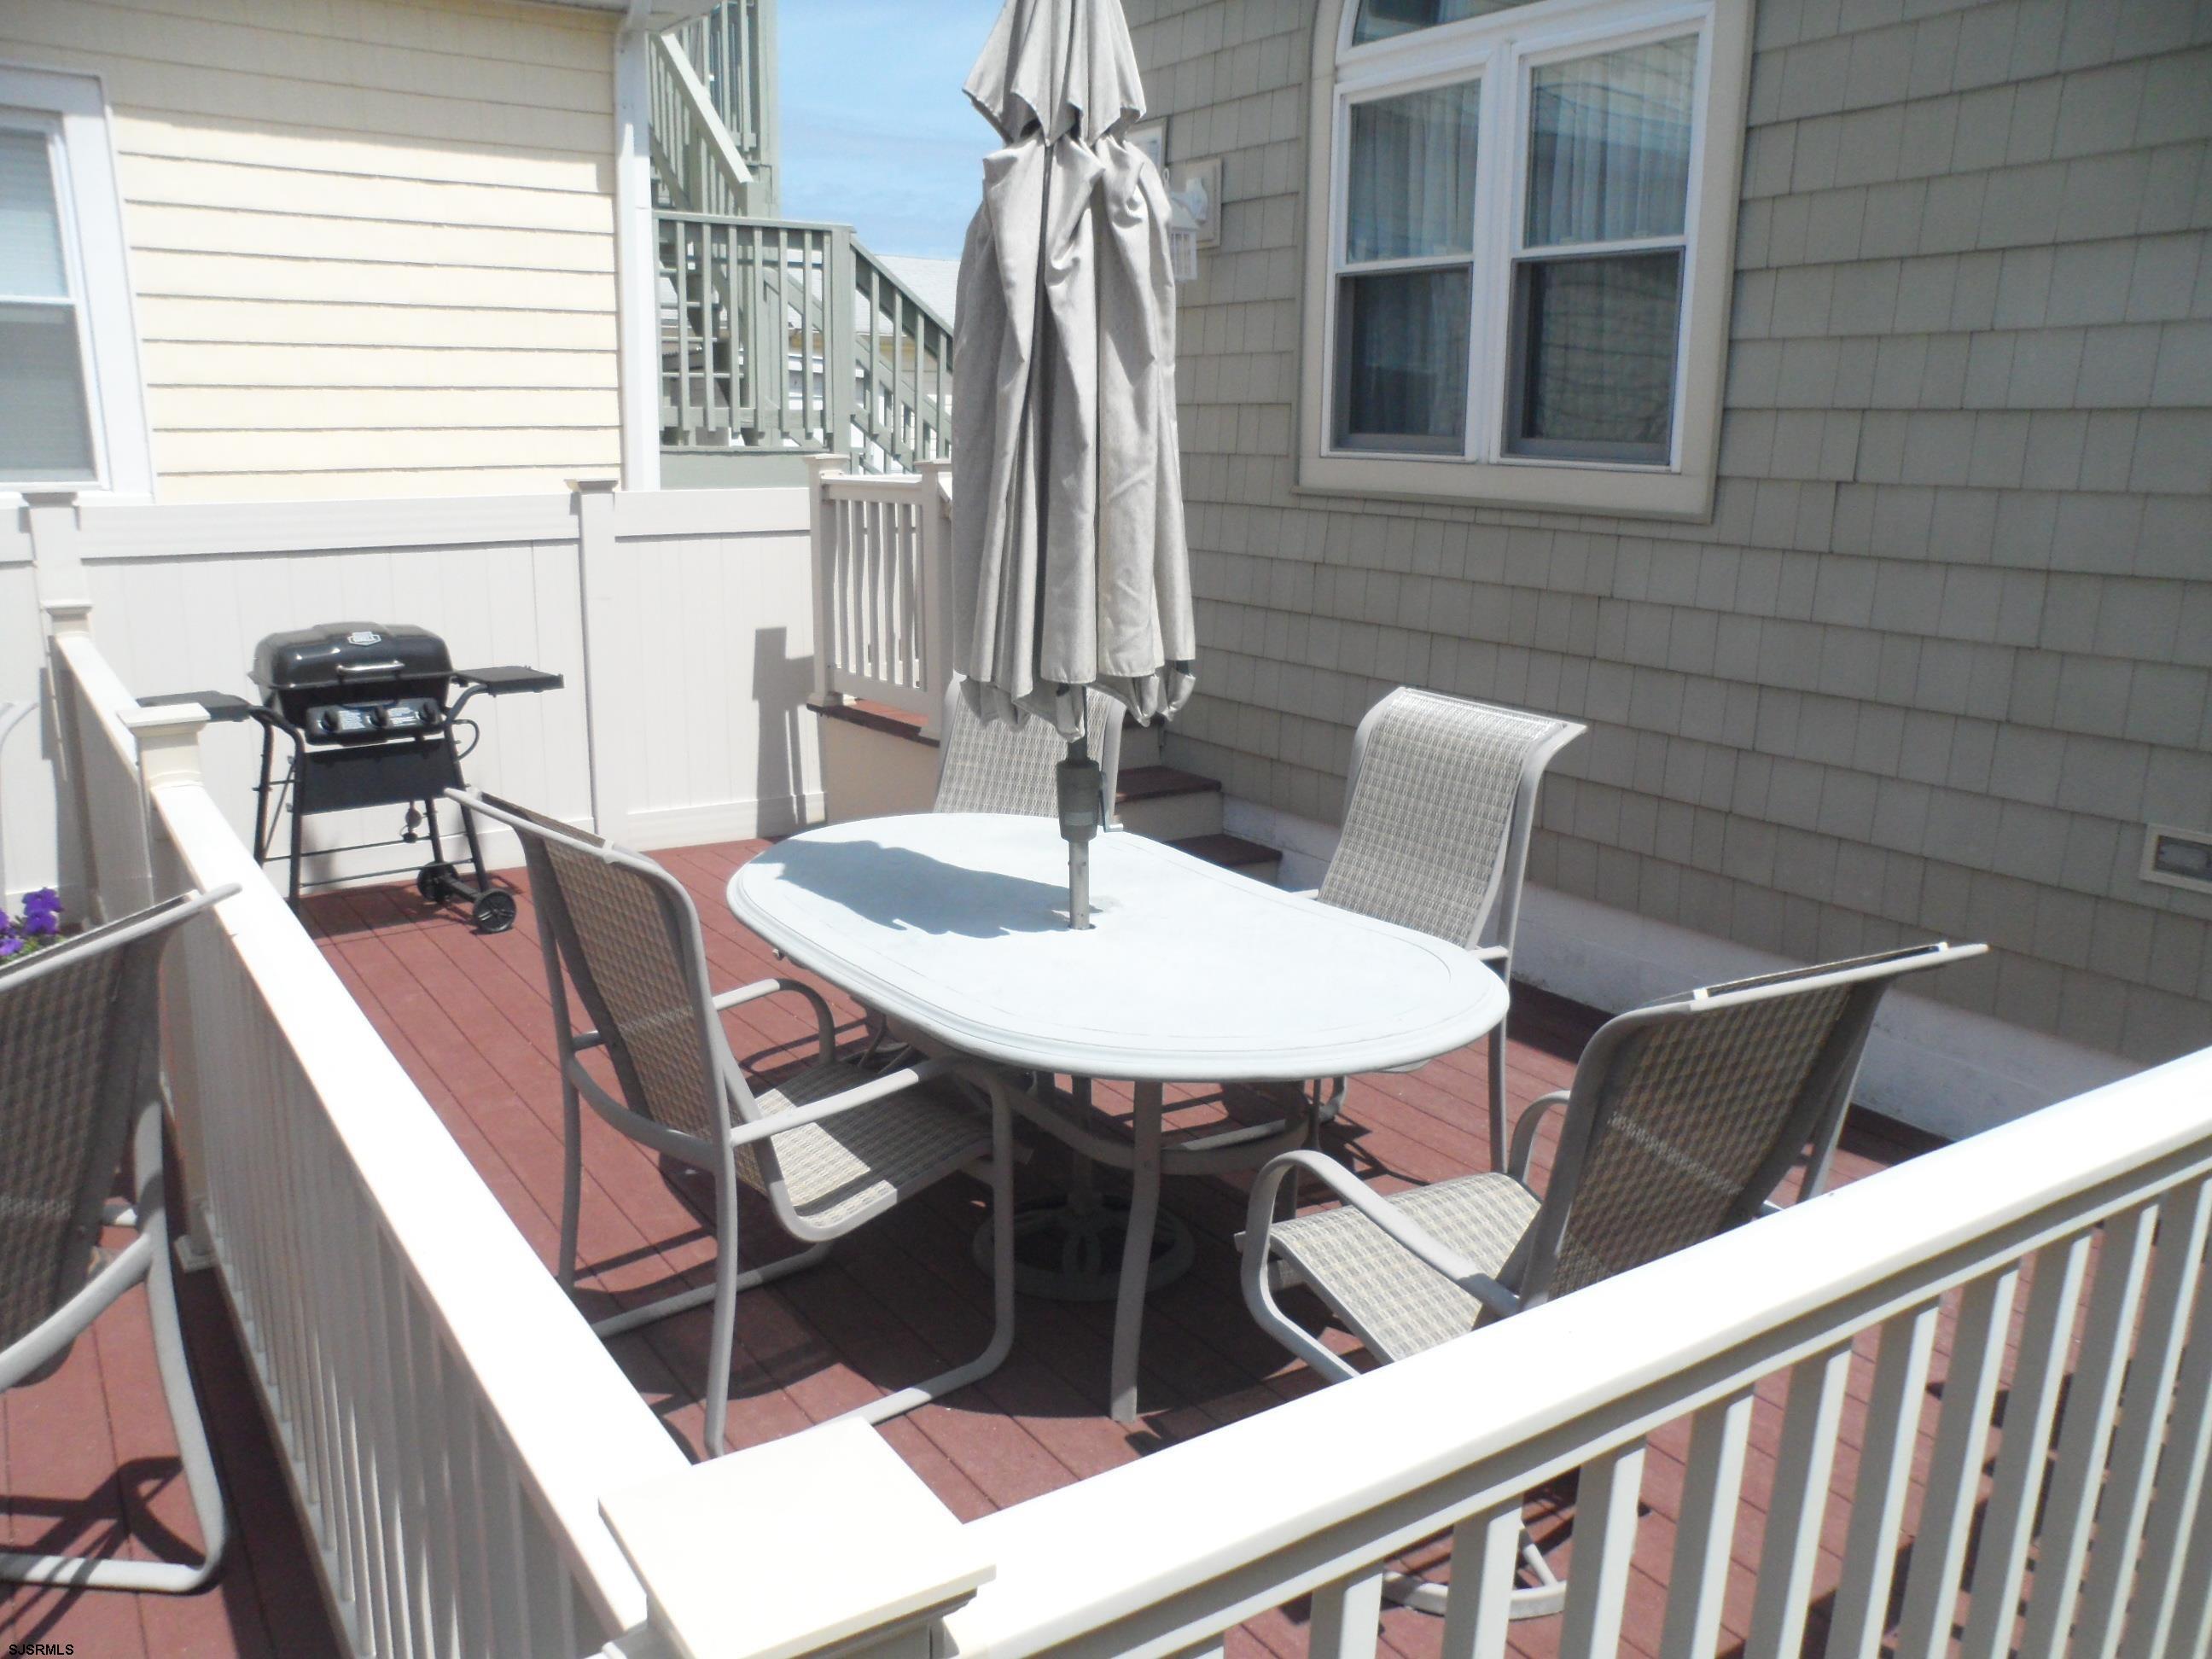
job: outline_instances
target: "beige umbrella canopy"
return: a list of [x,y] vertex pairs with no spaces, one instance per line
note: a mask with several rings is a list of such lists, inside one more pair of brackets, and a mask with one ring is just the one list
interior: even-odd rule
[[1182,501],[1175,401],[1175,297],[1168,240],[1169,204],[1160,174],[1124,135],[1145,109],[1134,53],[1119,0],[1007,0],[965,89],[1006,142],[985,160],[983,199],[967,235],[958,285],[954,444],[960,467],[954,514],[957,659],[978,714],[1001,720],[1042,715],[1072,739],[1083,737],[1084,686],[1096,684],[1144,720],[1173,716],[1193,690],[1195,645]]

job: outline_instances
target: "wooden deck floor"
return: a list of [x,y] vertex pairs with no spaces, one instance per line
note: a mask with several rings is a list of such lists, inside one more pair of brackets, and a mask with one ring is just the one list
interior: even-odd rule
[[[1253,1325],[1237,1292],[1232,1237],[1243,1220],[1241,1182],[1171,1181],[1165,1200],[1199,1235],[1196,1267],[1151,1299],[1142,1354],[1143,1424],[1124,1430],[1103,1415],[1112,1306],[1023,1299],[1013,1357],[987,1382],[884,1427],[887,1439],[955,1512],[971,1517],[1077,1480],[1306,1391],[1316,1382]],[[514,933],[487,939],[393,887],[313,900],[309,920],[332,962],[544,1261],[555,1257],[560,1184],[558,1095],[536,933],[527,902]],[[981,1188],[956,1179],[907,1204],[848,1243],[823,1267],[741,1300],[728,1434],[734,1447],[782,1436],[968,1357],[988,1335],[989,1285],[969,1261],[969,1237],[984,1212]],[[0,1640],[76,1640],[78,1653],[319,1653],[331,1644],[215,1289],[201,1279],[189,1311],[244,1542],[216,1591],[180,1600],[58,1592],[17,1595],[0,1625]],[[126,1514],[136,1534],[184,1514],[140,1310],[127,1310],[52,1380],[9,1398],[5,1419],[10,1535],[32,1536],[67,1505],[73,1527],[110,1529]],[[712,1249],[696,1200],[634,1143],[588,1121],[582,1250],[586,1311],[597,1316],[711,1272]],[[1331,1147],[1385,1188],[1480,1166],[1484,1054],[1478,1046],[1410,1074],[1358,1079]],[[617,1340],[617,1357],[673,1435],[695,1453],[701,1443],[705,1310]],[[1661,1434],[1648,1461],[1627,1645],[1653,1652],[1688,1431],[1680,1424]],[[720,895],[732,869],[760,845],[738,842],[660,854],[696,894],[717,983],[732,985],[788,969],[731,918]],[[1516,1107],[1567,1082],[1595,1015],[1526,989],[1516,994],[1509,1078]],[[794,999],[769,999],[732,1017],[732,1044],[757,1074],[794,1065],[811,1047],[811,1028]],[[1739,1559],[1753,1563],[1779,1426],[1778,1394],[1758,1412]],[[1836,1178],[1855,1179],[1922,1149],[1922,1143],[1862,1115],[1848,1135]],[[1561,1571],[1571,1559],[1571,1482],[1531,1498],[1531,1528]],[[1231,1652],[1304,1653],[1303,1607],[1292,1606],[1239,1632]],[[1435,1652],[1441,1621],[1394,1610],[1384,1621],[1390,1651]],[[1861,1358],[1838,1462],[1846,1484],[1862,1432],[1871,1356]],[[1533,1656],[1556,1650],[1558,1620],[1517,1625],[1514,1650]],[[1847,1514],[1838,1504],[1829,1516],[1820,1595],[1834,1583]],[[1725,1646],[1741,1643],[1748,1623],[1748,1574],[1739,1573]],[[1043,1153],[1023,1171],[1024,1192],[1054,1187],[1058,1160]],[[747,1241],[755,1262],[790,1247],[766,1226]],[[1412,1559],[1434,1574],[1449,1571],[1443,1551],[1430,1548]],[[848,1038],[858,1030],[858,1009],[832,997]]]

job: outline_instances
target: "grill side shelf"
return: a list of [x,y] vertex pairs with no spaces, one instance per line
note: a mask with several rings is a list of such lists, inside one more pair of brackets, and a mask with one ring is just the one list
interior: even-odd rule
[[494,696],[548,691],[562,688],[566,681],[562,674],[521,665],[506,665],[456,671],[453,678],[467,687]]

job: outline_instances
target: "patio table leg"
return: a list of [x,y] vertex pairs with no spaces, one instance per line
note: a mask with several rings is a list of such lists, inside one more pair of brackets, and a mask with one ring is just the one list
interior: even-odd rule
[[1164,1085],[1140,1081],[1134,1085],[1133,1139],[1130,1202],[1118,1293],[1110,1366],[1111,1415],[1115,1421],[1128,1424],[1137,1421],[1137,1362],[1162,1177],[1161,1145],[1164,1114]]

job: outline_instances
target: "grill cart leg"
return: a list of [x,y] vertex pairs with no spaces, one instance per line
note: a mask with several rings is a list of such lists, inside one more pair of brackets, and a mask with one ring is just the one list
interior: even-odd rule
[[289,902],[296,909],[301,898],[304,848],[304,814],[301,810],[299,793],[301,770],[299,760],[295,756],[291,774],[291,787],[287,794],[287,803],[290,816],[290,852]]
[[465,807],[461,809],[463,827],[477,878],[474,885],[463,880],[456,866],[444,860],[435,801],[422,802],[434,859],[417,875],[418,892],[432,903],[465,902],[470,905],[472,922],[479,932],[489,933],[504,933],[514,926],[517,912],[513,896],[489,884],[473,823]]
[[270,839],[269,817],[275,735],[274,730],[264,724],[256,803],[256,811],[252,845],[257,863],[265,861]]

